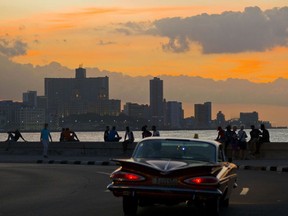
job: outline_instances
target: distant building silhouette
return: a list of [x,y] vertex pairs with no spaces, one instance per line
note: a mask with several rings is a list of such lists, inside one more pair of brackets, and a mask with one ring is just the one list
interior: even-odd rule
[[203,104],[196,104],[194,105],[195,119],[195,123],[197,128],[201,129],[205,129],[210,128],[212,115],[212,103],[210,102],[206,102]]
[[109,115],[116,116],[120,114],[121,102],[120,100],[109,100],[109,77],[86,78],[86,69],[80,67],[75,70],[75,78],[45,78],[45,95],[48,100],[48,113],[61,117],[70,116],[68,115],[78,114],[95,113],[101,115]]
[[153,125],[156,125],[161,127],[164,123],[164,106],[163,99],[164,101],[163,94],[163,80],[159,79],[161,78],[154,77],[151,81],[150,79],[150,108],[151,120]]
[[221,126],[222,128],[226,127],[226,123],[225,116],[222,112],[223,111],[219,111],[216,116],[216,126]]
[[128,116],[132,117],[136,119],[148,119],[150,118],[149,111],[149,106],[147,105],[142,105],[135,103],[126,103],[124,106],[123,113]]
[[183,125],[184,113],[183,109],[182,108],[182,104],[181,102],[173,101],[169,101],[165,103],[166,111],[165,126],[170,129],[181,129]]
[[37,91],[26,91],[28,92],[24,92],[23,95],[23,105],[25,105],[29,107],[37,107]]

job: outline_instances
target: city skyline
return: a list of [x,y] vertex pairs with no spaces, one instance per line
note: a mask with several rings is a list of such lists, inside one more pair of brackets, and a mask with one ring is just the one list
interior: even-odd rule
[[[18,101],[22,92],[29,90],[41,91],[43,77],[66,77],[72,69],[81,64],[93,71],[121,73],[121,82],[125,83],[125,77],[138,84],[138,79],[148,76],[173,79],[184,82],[198,77],[200,81],[213,83],[206,86],[211,92],[211,99],[217,110],[223,110],[231,118],[241,111],[259,110],[262,119],[271,119],[273,125],[282,126],[288,125],[288,118],[284,116],[288,109],[287,101],[288,55],[287,40],[288,36],[287,27],[288,11],[287,2],[283,0],[269,1],[236,1],[220,0],[216,2],[201,0],[190,2],[184,0],[164,2],[144,1],[113,0],[92,2],[87,0],[55,1],[40,3],[30,0],[24,2],[19,0],[14,1],[2,0],[0,5],[3,10],[1,14],[0,49],[1,77],[0,86],[1,90],[0,101],[11,98]],[[209,100],[207,90],[198,91],[196,97],[192,91],[190,99],[179,87],[180,96],[166,90],[168,99],[183,101],[186,117],[193,113],[193,104]],[[221,86],[227,91],[229,83],[235,96],[241,97],[242,101],[229,96],[229,102],[215,97],[213,86],[217,86],[217,92]],[[113,98],[120,98],[116,89],[119,85],[110,91]],[[124,102],[134,101],[133,96],[122,95]],[[125,86],[122,93],[131,94],[131,89]],[[139,102],[145,103],[147,99],[139,98]],[[186,89],[190,92],[195,89]],[[261,96],[260,91],[265,92]],[[246,90],[250,89],[251,94]]]
[[243,126],[247,128],[251,125],[258,126],[263,123],[267,127],[271,128],[271,122],[260,120],[256,111],[246,113],[241,111],[240,118],[234,119],[226,119],[225,114],[218,110],[216,119],[212,118],[212,102],[207,101],[202,104],[194,104],[194,116],[184,117],[184,110],[182,107],[182,102],[165,100],[164,96],[164,81],[157,77],[149,80],[150,91],[149,92],[150,104],[125,103],[121,110],[121,100],[117,99],[109,99],[109,77],[94,77],[90,78],[86,77],[86,69],[81,66],[75,70],[75,78],[45,78],[45,95],[38,95],[36,91],[28,91],[22,93],[22,102],[15,102],[11,100],[4,101],[0,101],[0,130],[6,129],[17,128],[26,131],[33,131],[39,129],[45,122],[49,122],[54,131],[69,125],[78,130],[103,129],[104,125],[120,123],[120,128],[126,125],[132,125],[137,128],[141,125],[151,124],[163,129],[213,129],[219,126],[224,127],[228,125]]

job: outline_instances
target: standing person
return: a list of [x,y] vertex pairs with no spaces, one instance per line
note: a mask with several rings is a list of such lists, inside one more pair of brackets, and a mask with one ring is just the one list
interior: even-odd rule
[[106,128],[104,132],[104,141],[106,142],[110,140],[108,140],[110,128],[109,126],[106,126]]
[[239,132],[238,130],[239,147],[240,148],[239,159],[243,159],[242,160],[246,159],[246,155],[247,145],[246,138],[248,137],[245,131],[244,132],[244,127],[243,124],[240,128]]
[[109,130],[108,141],[113,142],[117,142],[123,137],[120,137],[116,129],[116,125],[115,127],[114,125],[110,131]]
[[216,138],[216,142],[217,141],[223,144],[224,142],[225,144],[225,132],[221,126],[220,125],[217,129],[218,133]]
[[135,138],[134,139],[134,135],[132,131],[132,129],[131,131],[128,125],[126,128],[126,130],[123,143],[122,142],[123,146],[123,152],[126,152],[127,150],[128,144],[132,144],[133,143]]
[[232,134],[231,139],[232,155],[232,160],[237,158],[238,156],[238,152],[239,148],[238,143],[237,128],[237,126],[233,126],[231,134]]
[[152,135],[152,133],[147,129],[147,125],[144,125],[142,128],[142,138],[151,137]]
[[249,142],[248,143],[248,148],[251,154],[254,154],[256,150],[256,144],[258,143],[261,131],[258,129],[256,129],[254,125],[251,125],[250,138]]
[[229,159],[228,155],[228,151],[227,150],[229,145],[231,145],[232,137],[231,125],[227,125],[226,127],[225,136],[224,148],[225,154],[228,158],[228,160],[231,160],[231,155]]
[[46,123],[45,122],[44,127],[41,131],[41,133],[40,140],[43,146],[43,157],[46,158],[48,157],[48,152],[49,140],[49,138],[52,143],[52,138],[49,130],[48,129],[48,124]]
[[259,140],[256,144],[256,147],[255,154],[259,154],[260,152],[260,148],[262,145],[262,144],[266,142],[270,142],[270,135],[268,130],[266,129],[264,124],[260,124],[262,125],[260,127],[261,131],[259,135]]
[[155,125],[153,125],[152,128],[152,136],[160,136],[160,132],[158,131]]

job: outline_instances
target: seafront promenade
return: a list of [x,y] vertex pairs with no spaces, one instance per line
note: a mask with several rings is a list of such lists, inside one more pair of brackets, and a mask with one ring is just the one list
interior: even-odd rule
[[[110,160],[113,158],[129,158],[131,155],[136,143],[129,146],[127,152],[123,153],[122,144],[121,142],[67,142],[66,143],[54,142],[50,143],[49,152],[49,158],[43,160],[42,153],[42,145],[38,142],[18,142],[14,143],[0,142],[0,163],[28,163],[63,164],[86,165],[117,165]],[[256,158],[248,160],[235,160],[234,163],[238,165],[239,169],[252,170],[288,172],[288,143],[263,143],[261,154]]]

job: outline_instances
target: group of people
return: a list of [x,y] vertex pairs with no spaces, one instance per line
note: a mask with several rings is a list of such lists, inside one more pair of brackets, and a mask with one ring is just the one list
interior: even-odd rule
[[[107,125],[106,128],[104,132],[104,141],[107,142],[119,142],[122,138],[118,133],[116,129],[116,126],[114,126],[110,129],[109,125],[108,127]],[[135,139],[133,132],[128,125],[125,130],[124,141],[122,142],[123,146],[123,152],[126,152],[129,144],[133,143]],[[152,132],[149,131],[147,125],[144,125],[142,128],[142,138],[144,138],[154,136],[160,136],[160,132],[159,132],[154,124],[152,127]]]
[[68,128],[62,128],[62,131],[61,132],[59,141],[61,142],[70,141],[74,141],[78,142],[80,141],[75,132],[72,130]]
[[[256,129],[254,125],[251,125],[250,138],[247,142],[248,136],[247,134],[244,130],[244,126],[241,126],[239,131],[237,127],[237,126],[230,127],[232,125],[228,125],[225,130],[221,127],[219,125],[218,129],[217,127],[218,133],[216,140],[224,144],[225,152],[226,155],[228,155],[229,160],[235,159],[235,158],[243,160],[244,159],[249,159],[250,156],[254,156],[260,153],[260,149],[262,144],[266,142],[270,142],[270,138],[269,131],[266,129],[264,124],[261,124],[260,129]],[[228,154],[228,146],[230,146],[231,150],[231,154]]]

